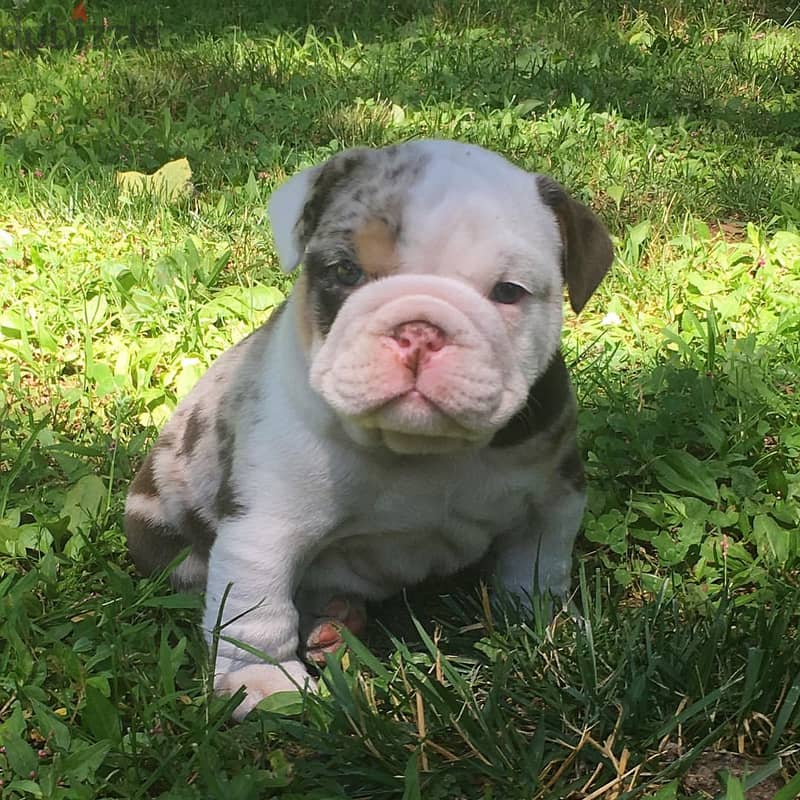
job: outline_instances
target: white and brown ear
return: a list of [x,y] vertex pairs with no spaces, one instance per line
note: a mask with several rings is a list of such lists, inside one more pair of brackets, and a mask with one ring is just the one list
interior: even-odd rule
[[554,211],[559,224],[563,245],[563,270],[571,305],[576,313],[580,312],[599,284],[613,262],[613,248],[608,232],[597,216],[587,207],[571,198],[560,184],[548,177],[539,175],[536,180],[542,200]]
[[323,164],[308,168],[294,175],[274,191],[268,203],[268,208],[276,249],[282,269],[289,273],[301,262],[307,245],[337,189],[365,164],[370,152],[367,148],[356,148],[338,153]]

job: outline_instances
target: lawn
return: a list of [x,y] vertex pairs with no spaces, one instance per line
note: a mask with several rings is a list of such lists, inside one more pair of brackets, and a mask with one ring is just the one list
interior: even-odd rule
[[[17,0],[0,8],[0,796],[4,798],[260,798],[401,800],[746,797],[790,800],[800,793],[800,10],[777,2],[537,2],[257,2],[87,3],[82,43],[68,2]],[[351,145],[380,145],[418,137],[459,138],[497,150],[528,170],[550,173],[601,214],[616,242],[613,272],[578,319],[568,312],[563,347],[575,378],[591,496],[575,560],[573,605],[551,620],[508,603],[493,609],[474,578],[423,588],[374,609],[369,633],[327,664],[321,696],[283,695],[239,726],[230,722],[231,703],[210,697],[206,648],[197,630],[201,600],[133,573],[120,528],[126,487],[166,416],[217,355],[262,322],[288,292],[292,280],[280,273],[264,211],[270,192],[286,175]],[[117,191],[115,171],[154,169],[183,156],[192,164],[194,192],[175,202]]]

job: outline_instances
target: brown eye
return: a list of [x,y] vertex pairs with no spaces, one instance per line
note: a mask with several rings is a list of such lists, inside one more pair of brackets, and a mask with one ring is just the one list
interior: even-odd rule
[[360,282],[364,276],[363,272],[360,268],[353,264],[348,262],[340,262],[334,266],[334,272],[337,282],[345,286],[355,286]]
[[510,282],[499,282],[493,288],[489,296],[494,302],[505,304],[517,304],[527,293],[525,288],[517,284]]

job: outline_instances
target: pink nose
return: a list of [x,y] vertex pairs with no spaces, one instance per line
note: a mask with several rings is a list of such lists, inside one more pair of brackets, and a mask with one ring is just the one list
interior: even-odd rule
[[447,341],[444,331],[438,327],[425,321],[410,321],[397,326],[391,334],[403,363],[410,369],[416,372],[420,364],[425,362],[429,357],[431,353],[441,350]]

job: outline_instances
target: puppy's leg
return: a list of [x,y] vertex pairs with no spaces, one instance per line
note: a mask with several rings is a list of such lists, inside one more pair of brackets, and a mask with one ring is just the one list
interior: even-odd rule
[[550,504],[536,507],[533,511],[529,529],[510,532],[499,537],[496,543],[496,578],[505,589],[518,595],[528,605],[528,597],[537,591],[544,596],[548,593],[562,600],[566,599],[570,589],[573,546],[582,520],[586,498],[585,493],[565,481],[557,486]]
[[[204,626],[212,650],[216,639],[215,690],[220,694],[231,694],[244,685],[248,695],[233,715],[241,721],[264,697],[276,692],[314,687],[314,683],[297,657],[299,616],[293,601],[294,585],[304,546],[309,543],[309,537],[291,526],[280,524],[273,513],[251,511],[240,517],[228,517],[221,524],[210,557]],[[268,661],[239,646],[239,641],[265,655]]]

